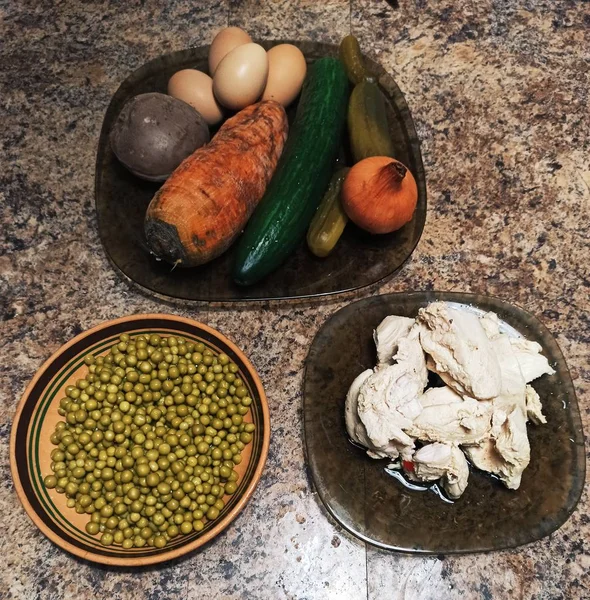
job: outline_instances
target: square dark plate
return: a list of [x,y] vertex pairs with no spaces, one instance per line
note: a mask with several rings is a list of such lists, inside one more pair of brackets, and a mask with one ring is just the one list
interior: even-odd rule
[[[365,298],[340,309],[323,325],[313,342],[307,358],[304,386],[304,415],[307,456],[315,486],[328,511],[347,529],[364,540],[383,548],[421,553],[460,553],[506,549],[535,541],[557,530],[571,515],[581,495],[585,478],[585,457],[582,424],[571,377],[561,351],[551,333],[532,315],[499,299],[480,295],[436,292],[413,292]],[[453,503],[446,503],[433,493],[408,490],[385,471],[388,460],[373,460],[349,441],[344,422],[345,396],[352,381],[360,372],[375,365],[376,360],[372,332],[384,317],[391,314],[415,317],[419,309],[436,300],[459,303],[494,312],[518,333],[539,343],[556,373],[551,376],[545,375],[531,383],[541,398],[547,425],[528,425],[531,459],[518,490],[509,490],[491,476],[472,468],[467,489],[461,498]]]
[[[380,236],[372,236],[349,224],[332,255],[324,259],[315,258],[309,251],[304,240],[292,256],[279,269],[257,285],[241,288],[231,281],[233,254],[231,249],[211,263],[191,269],[174,269],[150,255],[144,238],[143,225],[146,208],[159,186],[134,177],[118,162],[110,147],[109,136],[113,123],[127,100],[138,94],[155,91],[165,93],[168,79],[178,70],[189,68],[207,71],[208,46],[175,52],[152,60],[131,74],[121,85],[113,97],[105,115],[99,142],[95,180],[95,192],[99,234],[107,255],[116,269],[127,281],[160,298],[185,301],[228,301],[278,299],[309,297],[345,292],[373,284],[394,274],[409,257],[417,244],[424,226],[426,213],[426,185],[418,138],[406,101],[396,84],[380,65],[369,60],[367,65],[375,73],[388,101],[388,117],[392,136],[398,150],[397,158],[410,168],[417,182],[419,193],[418,205],[413,220],[396,233]],[[338,55],[337,46],[312,42],[288,41],[300,48],[309,62],[326,55]],[[260,42],[267,49],[283,41]],[[295,103],[288,111],[291,121],[296,107]],[[349,149],[343,144],[342,156],[346,157]]]

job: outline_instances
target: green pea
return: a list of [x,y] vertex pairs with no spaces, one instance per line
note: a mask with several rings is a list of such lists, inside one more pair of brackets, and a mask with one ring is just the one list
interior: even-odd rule
[[86,524],[85,529],[90,535],[96,535],[99,531],[99,524],[91,521]]
[[104,532],[101,536],[100,541],[101,544],[107,546],[112,545],[114,541],[113,535],[112,534],[108,532]]

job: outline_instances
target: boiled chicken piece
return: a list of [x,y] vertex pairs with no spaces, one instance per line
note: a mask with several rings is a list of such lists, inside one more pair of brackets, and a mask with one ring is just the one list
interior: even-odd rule
[[500,322],[496,313],[490,311],[486,313],[480,318],[480,322],[487,336],[490,340],[500,335]]
[[548,423],[542,412],[542,405],[539,396],[533,387],[527,384],[525,393],[526,395],[526,404],[527,416],[529,420],[538,425]]
[[419,399],[422,409],[421,413],[415,418],[411,428],[405,431],[411,436],[424,441],[461,444],[470,443],[478,443],[488,435],[491,426],[492,404],[487,401],[479,401],[469,397],[462,397],[449,387],[445,386],[428,389]]
[[[542,348],[538,343],[528,340],[522,337],[515,337],[509,336],[510,342],[526,383],[530,382],[544,374],[553,374],[555,371],[550,367],[546,358],[541,354]],[[496,314],[492,312],[488,312],[480,318],[480,322],[486,333],[487,337],[491,340],[501,335],[507,335],[500,332],[500,323]]]
[[538,343],[521,338],[510,338],[512,349],[517,360],[526,383],[530,382],[545,374],[554,374],[555,372],[550,366],[546,357],[541,354],[542,348]]
[[361,386],[373,373],[373,369],[367,369],[357,376],[350,387],[346,397],[345,408],[345,421],[348,434],[353,441],[368,448],[372,446],[367,434],[366,429],[358,415],[358,397]]
[[431,357],[430,368],[440,375],[444,382],[459,393],[483,400],[493,398],[499,394],[502,378],[498,360],[484,329],[477,315],[467,311],[451,308],[446,302],[434,302],[419,311],[418,321],[421,325],[420,339],[423,349]]
[[415,323],[415,319],[398,316],[387,316],[374,331],[373,336],[377,352],[378,365],[390,365],[394,356],[398,350],[399,340],[407,336],[410,330]]
[[427,383],[428,376],[423,352],[420,346],[418,328],[412,328],[406,337],[399,340],[398,351],[394,357],[394,365],[378,369],[361,384],[358,396],[358,413],[373,447],[383,448],[392,443],[399,448],[403,457],[413,448],[414,440],[404,432],[422,410],[419,400]]
[[[467,484],[469,472],[466,456],[480,469],[495,474],[509,489],[517,489],[530,459],[530,449],[526,426],[527,420],[537,423],[546,423],[538,393],[528,383],[540,376],[554,372],[537,343],[518,337],[511,337],[495,313],[489,312],[482,315],[441,302],[435,302],[420,310],[417,320],[393,316],[385,318],[374,332],[378,358],[377,366],[360,374],[352,384],[346,399],[345,417],[347,429],[352,440],[366,448],[372,458],[401,458],[403,467],[409,478],[419,481],[440,480],[440,484],[453,499],[461,496]],[[424,391],[428,377],[427,369],[437,373],[446,385]],[[415,441],[428,442],[416,452]]]
[[374,446],[369,438],[365,427],[358,414],[358,397],[361,386],[373,373],[373,369],[368,369],[355,378],[347,394],[345,406],[345,421],[347,430],[351,439],[358,444],[365,447],[368,455],[372,458],[378,459],[387,457],[396,458],[400,455],[398,449],[395,445],[390,444],[382,448],[378,448]]
[[407,470],[408,476],[412,479],[422,481],[432,481],[440,479],[440,483],[450,498],[456,499],[462,495],[468,483],[469,471],[468,464],[462,451],[455,445],[439,443],[431,443],[421,448],[415,452],[412,458],[412,470]]
[[519,488],[522,473],[528,465],[530,458],[530,449],[526,427],[527,416],[526,395],[526,383],[514,354],[510,340],[507,336],[502,335],[491,341],[492,347],[498,359],[502,374],[502,382],[500,394],[492,400],[493,416],[489,439],[477,446],[464,446],[464,451],[476,467],[496,474],[509,489]]

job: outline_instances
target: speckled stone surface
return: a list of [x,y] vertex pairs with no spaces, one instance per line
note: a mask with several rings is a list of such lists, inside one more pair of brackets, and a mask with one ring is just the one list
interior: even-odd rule
[[[397,9],[382,1],[355,0],[305,1],[152,2],[100,3],[0,0],[0,96],[2,168],[0,172],[0,287],[2,363],[10,368],[0,371],[0,510],[2,514],[0,599],[113,598],[401,599],[410,600],[534,598],[538,600],[590,598],[590,529],[588,485],[574,516],[554,535],[524,548],[487,555],[416,557],[379,551],[346,534],[329,519],[315,496],[304,464],[301,389],[304,359],[313,336],[330,314],[353,297],[324,303],[256,304],[243,308],[207,307],[188,309],[165,305],[134,292],[112,271],[98,240],[93,205],[94,159],[101,122],[111,96],[130,71],[163,52],[209,43],[215,31],[229,23],[246,27],[254,38],[299,38],[335,42],[352,29],[364,50],[387,67],[406,95],[421,139],[429,189],[429,210],[423,237],[413,256],[396,278],[370,293],[427,289],[474,291],[493,294],[521,306],[538,316],[554,333],[572,370],[586,432],[590,430],[590,299],[590,125],[587,108],[590,79],[590,3],[582,1],[517,0],[443,1],[399,0]],[[170,312],[199,319],[221,330],[245,350],[261,375],[269,397],[273,429],[268,465],[253,500],[225,533],[201,551],[169,566],[133,571],[102,568],[76,560],[47,541],[28,520],[14,492],[8,464],[8,439],[17,401],[34,372],[51,353],[78,332],[107,319],[138,312]]]

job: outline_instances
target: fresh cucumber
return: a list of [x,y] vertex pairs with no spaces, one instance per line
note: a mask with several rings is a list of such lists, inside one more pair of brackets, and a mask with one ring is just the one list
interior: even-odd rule
[[277,168],[264,196],[253,214],[237,244],[233,277],[237,284],[246,285],[255,283],[276,269],[293,251],[304,236],[319,203],[328,186],[344,127],[348,97],[348,82],[342,63],[334,57],[322,57],[309,67],[294,122]]
[[351,95],[348,110],[348,126],[351,149],[355,162],[373,156],[381,156],[394,157],[395,150],[389,127],[387,116],[387,102],[382,92],[377,84],[369,81],[362,81],[355,86]]
[[327,190],[311,222],[307,235],[308,247],[313,254],[319,257],[326,257],[331,253],[342,234],[346,225],[348,218],[341,204],[340,193],[345,178],[350,169],[345,166],[335,172]]

